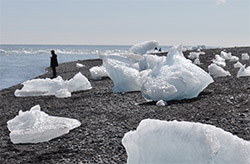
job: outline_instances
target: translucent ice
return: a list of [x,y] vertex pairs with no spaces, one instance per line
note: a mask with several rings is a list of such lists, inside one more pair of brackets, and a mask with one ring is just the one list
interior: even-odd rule
[[34,143],[45,142],[57,137],[62,136],[60,135],[66,134],[71,130],[80,126],[81,124],[78,120],[74,119],[60,117],[50,116],[41,110],[39,105],[36,105],[29,110],[31,111],[27,111],[23,112],[22,110],[19,111],[19,115],[12,119],[7,122],[7,126],[10,132],[10,136],[11,142],[15,144],[20,143]]
[[164,121],[147,119],[141,121],[141,122],[135,131],[127,132],[122,139],[122,143],[126,150],[128,157],[127,162],[128,164],[151,163],[174,163],[178,164],[183,163],[229,163],[234,164],[238,163],[243,164],[249,164],[250,160],[250,142],[244,140],[233,135],[232,134],[214,126],[205,124],[188,122],[182,121],[183,122],[173,121]]
[[199,67],[194,64],[189,60],[185,58],[182,52],[182,45],[177,47],[173,47],[169,52],[167,56],[162,59],[152,71],[152,72],[146,79],[142,86],[141,92],[143,96],[147,99],[156,101],[161,100],[169,101],[170,100],[176,100],[192,98],[197,97],[199,93],[209,85],[213,80],[211,76]]
[[231,76],[230,72],[228,71],[226,71],[221,67],[217,65],[212,63],[212,65],[211,63],[208,67],[209,74],[214,77],[220,77]]
[[199,58],[200,53],[198,52],[190,52],[188,56],[188,58],[192,59],[196,59]]
[[17,89],[14,94],[18,97],[34,96],[47,95],[54,95],[56,94],[56,92],[59,97],[63,96],[62,93],[63,92],[64,96],[67,97],[69,96],[69,93],[65,92],[66,89],[69,92],[73,92],[83,90],[87,90],[92,88],[90,83],[86,77],[79,72],[72,79],[64,81],[60,76],[54,79],[48,79],[50,78],[42,79],[35,79],[29,80],[23,83],[22,82],[23,86],[21,90]]
[[114,84],[113,91],[114,92],[123,92],[136,91],[140,91],[141,87],[141,82],[139,78],[139,71],[135,68],[133,67],[134,63],[127,59],[123,57],[119,56],[115,57],[108,57],[103,59],[103,63],[107,71],[109,76],[112,80]]
[[147,41],[133,45],[130,49],[130,51],[136,54],[140,54],[142,55],[147,53],[147,51],[152,50],[156,47],[158,46],[158,42],[154,40],[150,41]]
[[249,66],[246,68],[245,69],[246,65],[243,65],[239,70],[237,74],[237,78],[246,76],[250,76],[250,66]]

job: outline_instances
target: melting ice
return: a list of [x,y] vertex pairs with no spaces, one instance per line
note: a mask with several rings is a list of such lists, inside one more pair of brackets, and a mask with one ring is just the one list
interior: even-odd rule
[[182,121],[183,122],[173,121],[164,121],[147,119],[141,121],[141,122],[135,131],[127,132],[122,139],[122,143],[126,150],[128,157],[127,162],[128,164],[151,163],[189,163],[230,163],[234,164],[238,163],[243,164],[249,164],[250,160],[250,142],[244,140],[233,135],[232,134],[214,126],[205,124],[188,122]]
[[10,136],[11,142],[15,144],[20,143],[34,143],[45,142],[57,137],[61,136],[61,135],[69,133],[69,131],[80,126],[81,124],[78,120],[74,119],[60,117],[50,116],[41,110],[39,105],[36,105],[29,110],[31,111],[27,111],[23,112],[24,111],[20,110],[18,115],[14,118],[10,120],[7,122],[7,126],[10,132]]

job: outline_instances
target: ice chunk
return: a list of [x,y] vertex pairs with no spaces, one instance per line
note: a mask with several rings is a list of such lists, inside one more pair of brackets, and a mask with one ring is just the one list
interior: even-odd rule
[[221,67],[217,65],[212,63],[212,65],[211,63],[208,67],[209,74],[214,77],[220,77],[231,76],[230,72],[228,71],[226,71]]
[[194,61],[194,64],[199,65],[202,63],[200,61],[199,58],[196,58]]
[[230,60],[230,62],[234,62],[239,61],[239,57],[235,56],[232,56]]
[[170,100],[178,100],[187,98],[192,98],[197,97],[199,93],[211,83],[214,81],[211,76],[199,67],[194,64],[189,60],[185,58],[182,52],[182,47],[180,46],[178,47],[173,47],[169,52],[167,56],[160,62],[158,64],[152,71],[152,72],[145,81],[142,86],[141,92],[143,96],[147,99],[156,101],[161,100],[169,101]]
[[215,55],[215,59],[212,59],[212,62],[217,65],[220,66],[225,67],[226,66],[225,59],[218,55]]
[[159,106],[163,106],[167,105],[167,102],[163,100],[158,100],[160,101],[157,101],[156,105]]
[[70,94],[64,91],[66,90],[69,92],[73,92],[83,90],[87,90],[92,88],[90,83],[86,77],[79,72],[71,79],[69,81],[67,80],[64,81],[60,76],[54,79],[48,79],[50,78],[42,79],[35,79],[29,80],[23,83],[22,82],[23,86],[21,90],[17,89],[14,94],[18,97],[34,96],[49,95],[54,95],[57,93],[58,96],[61,97],[60,95],[68,97]]
[[107,71],[109,76],[112,80],[114,84],[114,87],[112,88],[113,92],[121,92],[140,91],[141,89],[141,84],[139,76],[139,71],[133,67],[133,65],[134,63],[127,59],[120,56],[121,57],[108,57],[103,59],[103,63]]
[[80,63],[76,63],[76,67],[81,68],[81,67],[85,67],[86,66]]
[[220,55],[223,59],[228,60],[230,60],[232,56],[231,52],[227,53],[228,52],[221,51]]
[[91,74],[91,78],[95,80],[96,80],[100,79],[104,77],[108,77],[108,75],[106,69],[103,65],[99,66],[95,66],[93,67],[89,70]]
[[244,60],[249,60],[250,57],[249,57],[248,53],[245,53],[241,54],[241,59]]
[[199,58],[200,53],[198,52],[190,52],[188,56],[188,58],[192,59],[196,59]]
[[60,135],[66,134],[71,130],[80,126],[81,124],[78,120],[74,119],[60,117],[50,116],[41,110],[39,105],[37,105],[33,107],[28,111],[22,112],[22,110],[19,111],[19,115],[12,119],[7,122],[7,126],[10,132],[10,136],[11,142],[15,144],[20,143],[34,143],[45,142],[57,137],[62,136]]
[[234,68],[239,68],[243,66],[239,61],[238,62],[234,64]]
[[237,74],[237,78],[246,76],[250,76],[250,67],[249,65],[246,69],[245,66],[247,65],[243,65],[239,70]]
[[147,51],[152,50],[156,47],[157,47],[159,43],[157,41],[153,40],[151,41],[147,41],[133,45],[129,50],[134,53],[136,54],[140,54],[142,55],[147,53]]
[[67,88],[69,92],[73,92],[77,91],[88,90],[92,88],[92,87],[90,83],[87,78],[83,75],[82,74],[81,72],[80,72],[76,74],[73,78],[68,81],[68,83]]
[[164,121],[149,119],[141,121],[139,125],[135,131],[127,132],[122,139],[122,143],[126,150],[128,156],[127,161],[128,164],[137,163],[184,163],[231,163],[235,163],[248,164],[250,160],[250,142],[244,140],[233,135],[232,134],[214,126],[205,124],[188,122],[182,121],[183,122],[173,121]]

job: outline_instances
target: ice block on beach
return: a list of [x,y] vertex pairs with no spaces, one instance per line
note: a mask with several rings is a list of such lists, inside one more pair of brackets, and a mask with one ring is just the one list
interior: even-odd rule
[[15,144],[22,143],[34,143],[45,142],[65,134],[69,133],[69,131],[80,126],[81,124],[78,120],[74,119],[66,118],[62,117],[50,116],[41,110],[39,105],[36,105],[29,110],[24,112],[20,110],[18,115],[14,118],[10,120],[7,122],[7,126],[10,132],[10,136],[11,142]]

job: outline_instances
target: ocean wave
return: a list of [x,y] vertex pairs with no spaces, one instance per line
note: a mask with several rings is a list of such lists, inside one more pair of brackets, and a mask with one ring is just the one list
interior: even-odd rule
[[[54,49],[57,55],[58,54],[71,54],[86,55],[90,55],[94,54],[98,55],[104,53],[125,53],[128,51],[124,50],[115,49],[113,50],[106,50],[88,49]],[[0,53],[2,54],[11,55],[24,55],[22,54],[29,55],[46,54],[50,54],[51,49],[41,49],[37,50],[33,49],[0,49]]]

